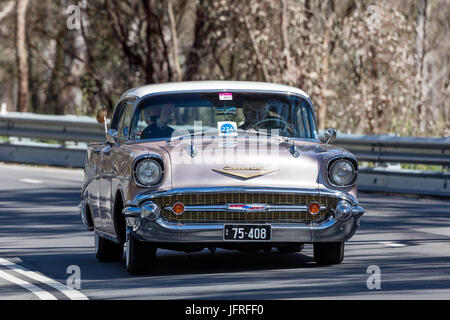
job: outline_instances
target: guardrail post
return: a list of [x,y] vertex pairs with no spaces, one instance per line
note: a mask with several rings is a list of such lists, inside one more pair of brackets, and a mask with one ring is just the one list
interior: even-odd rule
[[1,105],[0,111],[0,115],[6,115],[7,113],[7,107],[6,103],[3,102]]

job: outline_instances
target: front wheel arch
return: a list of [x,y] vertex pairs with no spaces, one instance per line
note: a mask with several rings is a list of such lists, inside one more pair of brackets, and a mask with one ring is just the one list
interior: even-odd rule
[[87,227],[89,231],[93,231],[94,229],[94,222],[91,209],[89,203],[86,203],[85,208],[85,220],[86,218]]

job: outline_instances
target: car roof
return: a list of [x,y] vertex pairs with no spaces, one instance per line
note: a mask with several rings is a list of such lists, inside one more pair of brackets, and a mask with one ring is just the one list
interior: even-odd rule
[[205,90],[209,91],[213,90],[224,91],[242,90],[255,91],[269,91],[290,93],[294,94],[298,94],[306,98],[310,97],[303,91],[297,88],[290,86],[279,84],[263,82],[239,81],[187,81],[185,82],[173,82],[147,85],[131,89],[127,91],[122,95],[121,99],[132,97],[136,97],[140,98],[150,94],[167,92],[196,91],[200,91]]

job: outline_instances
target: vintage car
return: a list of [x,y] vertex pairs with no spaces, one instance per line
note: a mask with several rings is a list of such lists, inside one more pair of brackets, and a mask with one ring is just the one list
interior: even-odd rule
[[305,244],[313,244],[315,262],[326,265],[339,264],[344,258],[344,242],[352,237],[364,212],[358,204],[356,187],[358,166],[355,156],[343,149],[330,145],[336,136],[336,131],[329,129],[320,138],[311,100],[305,92],[293,87],[271,83],[228,81],[201,81],[149,85],[129,90],[123,94],[116,106],[108,130],[104,109],[99,110],[97,119],[105,124],[106,142],[88,144],[85,170],[85,178],[80,205],[81,218],[88,230],[94,231],[96,257],[101,261],[121,261],[125,249],[126,268],[130,274],[146,274],[155,270],[157,248],[192,252],[209,249],[213,254],[217,248],[246,251],[270,250],[274,248],[283,253],[301,251]]

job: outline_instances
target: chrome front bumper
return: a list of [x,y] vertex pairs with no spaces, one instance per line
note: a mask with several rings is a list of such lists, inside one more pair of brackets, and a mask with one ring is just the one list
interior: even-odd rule
[[[179,223],[169,222],[160,216],[159,208],[150,200],[162,193],[137,196],[135,200],[127,203],[123,211],[127,221],[128,231],[133,233],[139,240],[151,242],[184,243],[204,243],[233,242],[229,240],[224,240],[223,235],[225,223]],[[272,231],[271,238],[268,242],[302,242],[306,243],[317,242],[344,242],[351,238],[359,225],[359,219],[364,213],[364,209],[359,206],[355,199],[345,194],[338,193],[342,199],[336,207],[334,216],[320,223],[270,223]],[[295,192],[318,192],[309,190],[295,190]],[[163,194],[178,192],[175,190],[170,190]],[[326,190],[336,196],[336,192]]]

